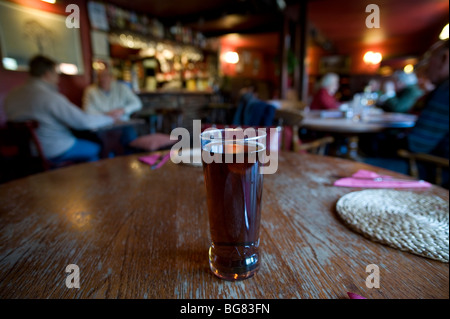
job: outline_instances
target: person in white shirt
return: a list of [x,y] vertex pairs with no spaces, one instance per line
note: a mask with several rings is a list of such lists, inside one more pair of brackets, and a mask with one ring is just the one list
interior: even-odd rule
[[[90,114],[101,114],[111,116],[122,121],[128,121],[131,114],[142,108],[142,103],[138,96],[126,85],[115,80],[109,68],[97,72],[97,81],[86,88],[83,97],[83,109]],[[129,148],[129,144],[139,136],[133,126],[122,127],[121,142],[127,153],[133,152]]]
[[142,103],[138,96],[128,87],[126,85],[115,80],[109,69],[105,69],[97,73],[97,83],[95,83],[86,88],[83,98],[83,109],[90,114],[101,114],[108,115],[119,118],[124,121],[129,120],[131,114],[141,109],[142,107]]
[[111,116],[87,114],[71,102],[63,95],[58,92],[57,85],[59,81],[56,62],[44,56],[36,56],[30,61],[29,66],[30,79],[25,84],[9,93],[4,102],[5,115],[9,121],[19,121],[34,120],[39,123],[36,134],[41,144],[44,155],[50,162],[57,163],[67,161],[93,161],[99,159],[100,146],[93,142],[77,138],[72,134],[71,129],[78,130],[90,130],[114,123],[115,119]]

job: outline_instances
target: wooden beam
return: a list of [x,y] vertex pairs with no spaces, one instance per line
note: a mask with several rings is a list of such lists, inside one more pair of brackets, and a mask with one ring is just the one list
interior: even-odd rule
[[295,66],[292,74],[293,78],[292,89],[297,93],[298,99],[307,102],[308,83],[307,70],[306,64],[308,36],[307,5],[307,1],[303,1],[298,4],[291,6],[285,10],[280,39],[280,55],[281,59],[280,68],[280,98],[285,99],[287,95],[288,85],[288,51],[291,49],[298,63]]
[[307,5],[307,1],[301,1],[297,7],[297,11],[295,29],[294,46],[294,50],[298,63],[296,66],[294,73],[294,88],[297,93],[298,99],[307,102],[308,83],[307,68],[306,64],[308,36]]
[[280,99],[286,99],[287,94],[288,82],[288,52],[290,44],[289,20],[289,17],[284,13],[282,26],[280,32],[280,66],[279,64],[280,70]]

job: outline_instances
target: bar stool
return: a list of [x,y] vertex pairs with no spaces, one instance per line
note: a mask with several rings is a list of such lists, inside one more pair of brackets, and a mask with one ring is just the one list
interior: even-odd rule
[[150,121],[150,129],[151,133],[157,132],[170,134],[171,131],[176,128],[182,126],[184,115],[183,111],[178,108],[160,108],[155,110],[154,114]]
[[208,104],[207,108],[209,117],[209,121],[214,124],[228,124],[230,111],[233,105],[229,103],[221,103],[213,102]]

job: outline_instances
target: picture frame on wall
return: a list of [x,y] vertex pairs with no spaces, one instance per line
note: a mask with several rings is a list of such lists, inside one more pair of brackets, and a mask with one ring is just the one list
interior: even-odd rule
[[319,63],[319,70],[320,74],[325,74],[331,72],[333,72],[339,74],[349,74],[350,70],[350,59],[348,56],[338,55],[334,55],[332,56],[325,56],[320,58]]
[[66,16],[30,8],[13,3],[4,1],[0,1],[0,45],[3,67],[9,70],[24,71],[28,71],[28,62],[34,56],[40,54],[48,57],[65,66],[67,70],[71,70],[66,74],[84,74],[84,68],[79,28],[70,28],[66,26]]
[[89,20],[92,28],[96,30],[107,31],[105,32],[109,31],[109,26],[106,11],[105,5],[102,3],[91,1],[89,1],[87,5],[88,11]]

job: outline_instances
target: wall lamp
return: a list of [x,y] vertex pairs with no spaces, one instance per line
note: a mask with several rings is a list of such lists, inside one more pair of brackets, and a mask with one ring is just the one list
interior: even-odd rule
[[233,64],[237,64],[239,61],[239,56],[237,52],[234,52],[230,51],[225,53],[224,52],[223,59],[226,63]]
[[369,51],[364,54],[363,60],[366,64],[370,64],[374,65],[378,64],[382,61],[382,57],[381,53],[377,52]]

